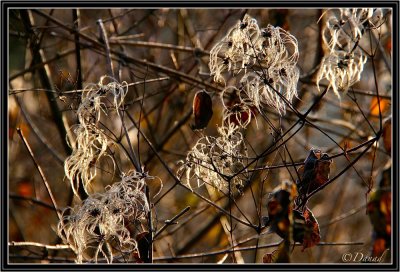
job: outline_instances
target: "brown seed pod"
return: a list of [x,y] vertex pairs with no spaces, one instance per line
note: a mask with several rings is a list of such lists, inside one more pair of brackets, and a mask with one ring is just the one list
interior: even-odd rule
[[208,124],[213,114],[212,105],[212,101],[210,95],[208,94],[203,90],[196,93],[193,100],[193,111],[195,123],[190,127],[194,130],[197,130],[204,129]]

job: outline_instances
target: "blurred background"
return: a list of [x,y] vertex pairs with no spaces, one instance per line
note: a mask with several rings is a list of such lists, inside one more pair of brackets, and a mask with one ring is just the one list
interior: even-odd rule
[[[127,108],[167,165],[176,173],[187,153],[203,135],[216,136],[222,119],[222,106],[219,94],[224,86],[214,83],[208,67],[209,52],[246,13],[255,18],[262,28],[269,24],[282,27],[298,39],[300,79],[298,86],[298,97],[293,99],[293,107],[305,113],[321,94],[315,84],[315,72],[326,50],[321,39],[321,32],[325,21],[324,10],[310,9],[67,9],[9,10],[9,95],[8,99],[9,133],[9,234],[10,250],[10,262],[73,262],[75,254],[69,249],[24,245],[17,246],[17,242],[34,242],[49,245],[62,244],[55,231],[58,219],[47,190],[38,171],[17,130],[21,130],[45,176],[60,210],[81,202],[74,195],[64,172],[64,161],[72,151],[65,138],[74,138],[70,130],[77,121],[76,111],[82,89],[89,84],[99,82],[101,76],[109,74],[107,55],[111,54],[115,78],[131,84],[125,102]],[[128,137],[140,156],[141,165],[149,174],[162,180],[163,187],[158,195],[159,183],[150,184],[154,226],[158,229],[189,205],[191,209],[177,220],[179,224],[168,226],[154,241],[154,262],[201,263],[232,262],[232,255],[223,251],[231,249],[228,217],[204,200],[207,199],[236,217],[257,226],[267,214],[268,195],[285,180],[291,180],[296,174],[294,167],[281,167],[285,163],[299,162],[297,169],[308,155],[311,148],[318,148],[332,157],[330,177],[340,176],[313,197],[308,204],[320,225],[321,243],[303,251],[301,246],[295,246],[290,259],[292,263],[340,263],[345,252],[362,252],[370,255],[374,242],[374,229],[367,212],[367,204],[371,194],[385,177],[382,173],[391,166],[391,154],[383,140],[390,142],[390,135],[380,139],[359,157],[380,127],[380,123],[391,116],[391,10],[384,10],[386,19],[370,40],[368,36],[361,43],[368,52],[375,52],[374,57],[367,60],[360,81],[339,99],[329,90],[306,118],[319,129],[308,124],[287,134],[287,151],[282,147],[257,161],[257,167],[270,166],[270,169],[258,170],[242,194],[237,196],[233,205],[223,194],[205,187],[194,188],[195,194],[177,184],[134,126],[129,127]],[[233,219],[233,239],[241,250],[235,253],[236,262],[261,263],[264,254],[273,252],[281,239],[276,233],[267,233],[265,228],[259,236],[254,229]],[[243,134],[250,148],[249,157],[259,154],[275,141],[270,125],[257,114]],[[193,122],[192,101],[196,92],[203,89],[211,93],[214,115],[204,131],[194,131],[189,127]],[[105,186],[114,182],[111,162],[106,159],[99,164],[98,175],[91,185],[90,192],[103,192]],[[298,121],[298,116],[290,110],[282,118],[272,110],[266,113],[273,124],[284,132]],[[123,133],[115,115],[105,116],[103,125],[119,135]],[[122,158],[117,162],[124,171],[134,168],[129,161]],[[109,53],[99,29],[100,19],[108,39]],[[343,149],[350,150],[360,145],[364,146],[345,155]],[[352,167],[346,168],[352,160],[358,160]],[[125,137],[120,143],[127,146]]]

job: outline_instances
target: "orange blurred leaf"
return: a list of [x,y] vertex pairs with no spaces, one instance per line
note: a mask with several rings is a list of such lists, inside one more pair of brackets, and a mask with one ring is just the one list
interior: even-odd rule
[[25,197],[30,197],[34,195],[34,191],[33,184],[31,181],[27,180],[22,180],[24,181],[20,181],[17,186],[18,195]]
[[381,112],[383,112],[389,108],[390,107],[390,103],[389,100],[380,98],[378,104],[378,99],[377,97],[373,97],[370,104],[370,113],[373,115],[378,116],[379,114],[379,104],[380,106]]
[[379,187],[370,194],[368,203],[367,208],[367,212],[369,216],[373,229],[373,243],[372,256],[381,256],[386,249],[390,246],[391,242],[391,235],[392,195],[390,188],[391,178],[391,167],[389,167],[382,172],[381,179],[379,183]]
[[376,238],[373,243],[372,256],[380,256],[386,251],[387,247],[386,240],[382,238]]

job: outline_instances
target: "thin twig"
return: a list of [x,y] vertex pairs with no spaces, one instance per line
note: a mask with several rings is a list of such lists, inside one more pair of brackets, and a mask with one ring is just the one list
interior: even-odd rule
[[188,206],[185,208],[171,219],[167,220],[165,220],[165,224],[156,232],[153,238],[153,240],[157,240],[155,239],[169,226],[175,224],[177,224],[176,220],[178,219],[183,215],[190,210],[190,206]]
[[[181,79],[182,81],[190,83],[195,83],[201,86],[203,86],[216,91],[219,92],[223,91],[223,88],[222,88],[199,79],[197,77],[191,76],[186,73],[177,71],[173,69],[145,60],[141,60],[136,58],[130,57],[120,52],[115,51],[110,49],[110,53],[114,54],[124,61],[137,64],[142,65],[146,67],[147,65],[153,69],[160,71],[164,73]],[[39,10],[32,10],[36,13],[47,19],[66,30],[70,31],[72,33],[76,33],[73,29],[67,26],[60,21]],[[95,46],[103,49],[105,45],[93,39],[89,36],[80,32],[79,31],[79,35],[84,39],[90,42]]]
[[[201,258],[209,256],[213,256],[223,254],[231,253],[233,250],[231,249],[227,249],[223,250],[219,250],[205,253],[198,253],[176,256],[171,256],[155,257],[154,260],[160,261],[175,260],[182,259]],[[338,246],[359,245],[364,245],[364,242],[321,242],[316,245],[319,246]],[[279,246],[281,242],[277,242],[277,243],[268,244],[264,245],[259,245],[258,247],[259,249],[275,247]],[[238,251],[250,251],[254,250],[257,246],[251,246],[247,247],[243,247],[237,248],[234,250]],[[302,246],[302,244],[301,243],[297,243],[293,245],[296,246]]]
[[64,161],[64,159],[51,144],[47,140],[40,130],[33,121],[29,115],[23,104],[22,100],[17,96],[15,96],[15,99],[26,121],[34,133],[37,137],[37,138],[50,152],[53,156],[58,162],[59,164],[63,165]]
[[[56,211],[54,206],[39,200],[35,198],[21,196],[16,194],[10,193],[9,196],[12,199],[17,200],[21,200],[31,202],[46,208]],[[63,211],[61,209],[57,211],[59,212]]]
[[[147,143],[152,150],[156,155],[159,160],[170,176],[174,179],[177,184],[192,193],[217,209],[223,213],[229,216],[229,212],[228,212],[217,205],[210,200],[206,198],[198,193],[192,190],[187,186],[181,183],[181,182],[178,177],[176,177],[172,170],[170,168],[166,163],[161,157],[147,137],[140,129],[139,131],[143,138]],[[247,222],[244,221],[239,218],[232,216],[235,220],[245,225],[250,227],[255,228],[251,223]],[[128,117],[135,126],[138,127],[136,123],[133,119],[128,113],[127,115]]]
[[61,221],[61,216],[59,212],[58,213],[59,209],[48,182],[44,174],[42,169],[38,163],[33,153],[31,148],[24,137],[21,129],[19,128],[17,128],[17,132],[21,138],[31,157],[39,173],[46,188],[52,202],[54,209],[55,210],[59,220]]
[[320,228],[324,228],[328,226],[338,222],[347,218],[365,209],[366,205],[363,205],[359,207],[351,210],[348,212],[340,215],[334,218],[328,222],[326,223],[320,224]]
[[[115,78],[115,76],[113,64],[112,62],[110,48],[108,39],[106,31],[104,27],[104,25],[101,19],[98,19],[97,21],[98,27],[99,25],[100,34],[102,41],[103,41],[106,52],[106,56],[108,73],[112,78]],[[77,33],[79,32],[74,32]]]
[[[11,81],[17,78],[33,71],[41,68],[48,64],[61,59],[75,52],[75,49],[70,49],[61,52],[57,54],[54,58],[48,59],[45,61],[38,63],[32,65],[27,68],[22,70],[19,72],[17,72],[9,77],[9,81]],[[55,92],[57,91],[52,91]]]
[[185,52],[192,53],[196,52],[196,54],[200,54],[206,56],[210,55],[210,52],[199,48],[195,48],[191,47],[174,45],[170,44],[142,41],[123,41],[117,40],[119,41],[110,40],[110,44],[129,45],[137,47],[145,47],[158,48],[170,50],[180,51]]
[[79,39],[80,39],[79,32],[79,19],[80,13],[79,9],[73,9],[72,14],[73,14],[74,28],[76,32],[74,33],[75,45],[75,55],[77,70],[77,79],[76,86],[78,89],[82,89],[83,87],[82,71],[81,58],[81,51]]
[[[30,48],[32,55],[33,59],[32,63],[35,64],[46,62],[43,53],[38,47],[37,41],[35,39],[35,34],[33,30],[33,25],[31,21],[30,11],[26,10],[20,10],[22,20],[25,26],[27,33],[31,36]],[[51,112],[59,132],[62,143],[67,154],[71,154],[72,150],[66,141],[66,137],[67,133],[62,119],[62,115],[57,104],[54,94],[50,92],[46,92],[47,99],[50,105]],[[41,83],[44,88],[51,90],[53,85],[47,71],[45,66],[41,66],[38,70],[40,78]],[[53,18],[49,14],[47,18]]]
[[30,246],[37,247],[54,250],[61,250],[70,249],[72,250],[70,246],[68,245],[59,244],[55,245],[50,245],[34,242],[16,242],[12,241],[7,244],[11,247],[25,247]]

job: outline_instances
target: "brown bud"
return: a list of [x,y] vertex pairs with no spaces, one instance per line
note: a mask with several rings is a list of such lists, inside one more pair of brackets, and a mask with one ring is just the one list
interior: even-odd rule
[[212,101],[210,95],[208,94],[203,90],[196,93],[193,100],[193,111],[195,122],[191,127],[195,130],[204,129],[208,124],[213,114],[212,105]]

